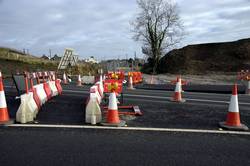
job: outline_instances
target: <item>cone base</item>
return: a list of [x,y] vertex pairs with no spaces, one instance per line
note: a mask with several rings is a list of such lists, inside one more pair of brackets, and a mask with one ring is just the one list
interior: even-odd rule
[[225,123],[227,122],[220,122],[219,125],[220,127],[226,129],[230,130],[245,131],[250,129],[246,126],[247,125],[242,124],[239,126],[230,126]]
[[3,125],[10,125],[14,123],[14,120],[12,119],[7,120],[9,121],[0,121],[0,126]]
[[126,126],[126,122],[122,120],[120,120],[120,123],[112,123],[102,122],[101,124],[104,126],[117,127],[122,127]]
[[135,90],[135,88],[128,87],[127,89],[130,90]]
[[172,102],[183,103],[187,101],[185,99],[177,100],[173,98],[171,98],[170,101]]

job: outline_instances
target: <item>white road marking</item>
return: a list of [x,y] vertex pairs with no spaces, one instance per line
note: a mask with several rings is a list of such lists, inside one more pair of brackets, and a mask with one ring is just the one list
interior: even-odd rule
[[[162,99],[171,99],[171,97],[156,96],[142,95],[125,94],[124,94],[124,96],[136,97],[147,98]],[[209,100],[205,99],[197,99],[185,98],[187,102],[188,100],[193,101],[198,101],[203,102],[218,103],[229,104],[229,102],[227,101]],[[240,105],[250,105],[250,103],[247,103],[239,102]]]
[[[185,91],[185,94],[190,94],[191,95],[195,94],[208,95],[217,95],[222,96],[231,95],[229,94],[224,94],[216,93],[212,93],[198,92],[191,92]],[[141,92],[145,91],[146,93],[148,91],[157,92],[155,93],[160,92],[160,93],[173,92],[174,91],[174,87],[172,91],[170,90],[159,90],[145,89],[135,89],[138,91],[143,91]]]
[[226,134],[245,135],[250,135],[250,132],[231,131],[217,130],[210,130],[192,129],[184,129],[166,128],[151,128],[133,127],[114,127],[100,126],[96,126],[78,125],[51,125],[27,124],[12,124],[10,125],[6,125],[9,127],[18,127],[37,128],[61,128],[80,129],[99,129],[116,130],[120,130],[139,131],[146,131],[165,132],[178,132],[195,133],[199,133],[218,134]]

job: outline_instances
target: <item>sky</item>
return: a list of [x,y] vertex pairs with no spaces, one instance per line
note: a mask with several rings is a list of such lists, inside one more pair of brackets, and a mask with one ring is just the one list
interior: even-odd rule
[[[0,46],[15,48],[21,50],[28,49],[31,54],[39,56],[44,54],[49,55],[49,48],[53,54],[62,55],[65,48],[73,48],[80,57],[82,59],[93,56],[99,60],[128,58],[133,57],[136,51],[138,57],[143,57],[141,50],[141,42],[135,42],[132,38],[133,35],[130,23],[135,17],[138,10],[136,0],[0,0]],[[184,25],[186,35],[178,47],[182,47],[186,45],[202,43],[231,41],[250,37],[250,0],[176,0],[181,19]]]

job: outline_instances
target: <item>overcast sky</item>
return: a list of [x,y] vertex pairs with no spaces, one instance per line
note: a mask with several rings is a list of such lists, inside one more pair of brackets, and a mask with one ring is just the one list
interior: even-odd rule
[[[98,59],[125,58],[126,53],[128,57],[132,57],[136,51],[137,55],[141,55],[140,43],[134,42],[132,39],[131,27],[129,23],[135,16],[138,11],[137,9],[136,0],[0,0],[0,46],[5,46],[20,49],[26,48],[33,54],[37,55],[48,54],[49,47],[54,55],[55,53],[62,54],[65,47],[74,48],[77,53],[83,58],[94,56]],[[186,35],[181,45],[184,46],[189,44],[228,41],[236,40],[250,37],[250,0],[176,0],[179,6],[180,14],[185,27]]]

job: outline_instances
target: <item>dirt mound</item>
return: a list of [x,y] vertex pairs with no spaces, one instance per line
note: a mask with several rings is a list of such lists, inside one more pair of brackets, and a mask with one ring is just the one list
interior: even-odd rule
[[159,73],[176,73],[201,74],[211,72],[234,72],[238,71],[242,69],[250,69],[250,38],[248,39],[244,39],[232,42],[217,43],[213,43],[193,45],[189,45],[180,49],[173,50],[168,53],[161,59],[160,64],[158,69]]

